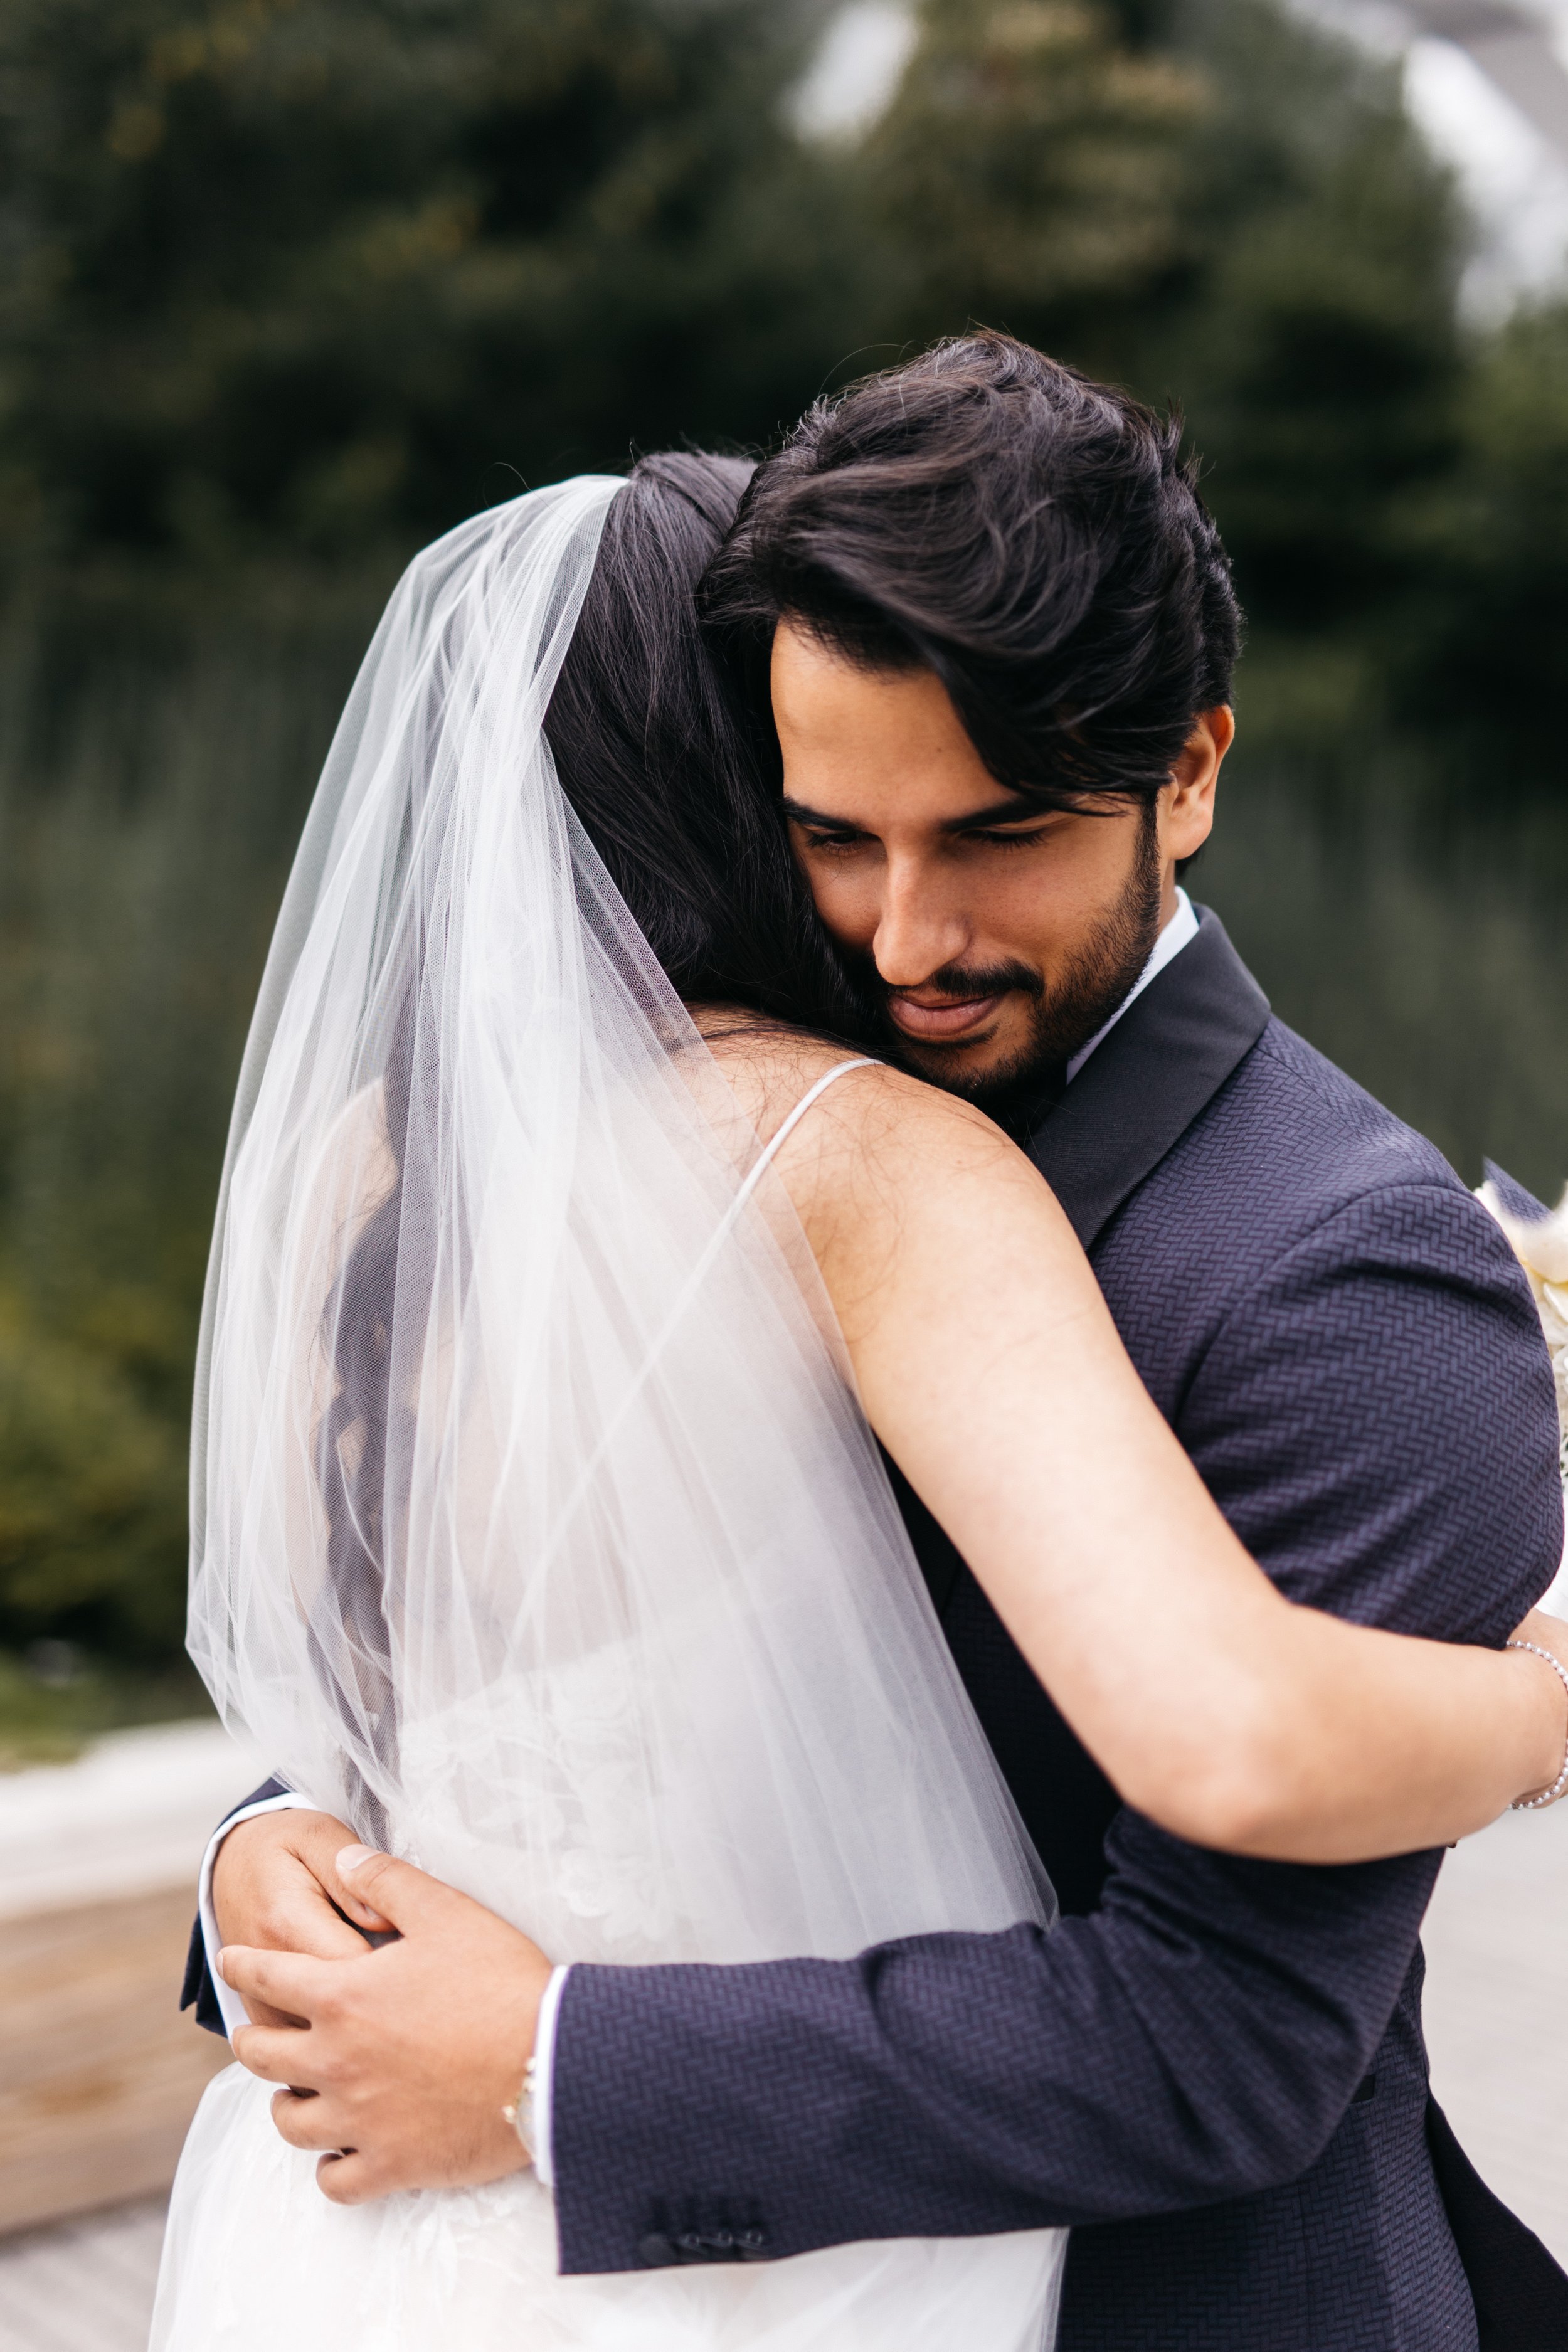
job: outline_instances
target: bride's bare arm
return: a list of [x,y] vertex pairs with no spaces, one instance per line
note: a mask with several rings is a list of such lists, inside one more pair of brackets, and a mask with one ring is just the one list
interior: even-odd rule
[[[784,1144],[778,1161],[840,1318],[871,1423],[963,1554],[1025,1655],[1126,1801],[1176,1834],[1230,1851],[1293,1861],[1357,1861],[1446,1843],[1484,1825],[1521,1794],[1551,1782],[1562,1764],[1568,1706],[1555,1675],[1535,1658],[1359,1628],[1283,1599],[1233,1535],[1136,1374],[1068,1220],[1029,1161],[978,1111],[891,1071],[878,1067],[841,1079]],[[818,1049],[714,1042],[765,1129],[831,1058]]]

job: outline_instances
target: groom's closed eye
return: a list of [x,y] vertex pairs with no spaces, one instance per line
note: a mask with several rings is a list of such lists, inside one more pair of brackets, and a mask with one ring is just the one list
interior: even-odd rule
[[1055,809],[1020,811],[1016,802],[1010,802],[970,814],[969,817],[949,821],[940,830],[950,838],[1010,849],[1030,848],[1062,830],[1071,812]]
[[786,798],[783,803],[784,813],[790,824],[805,835],[809,848],[837,848],[859,845],[875,838],[861,829],[808,808]]
[[869,845],[866,836],[822,836],[807,835],[803,845],[807,855],[832,859],[849,859],[867,849]]
[[[1060,828],[1062,811],[1032,812],[1028,818],[1009,818],[1008,812],[1016,803],[1009,803],[944,822],[936,830],[949,841],[1014,850],[1032,848]],[[788,823],[804,835],[807,849],[832,851],[855,849],[877,840],[877,835],[785,796],[781,804]]]
[[1052,828],[1047,825],[1038,825],[1024,831],[1004,831],[984,827],[964,828],[955,837],[967,841],[983,843],[1003,848],[1016,849],[1032,846],[1047,837]]

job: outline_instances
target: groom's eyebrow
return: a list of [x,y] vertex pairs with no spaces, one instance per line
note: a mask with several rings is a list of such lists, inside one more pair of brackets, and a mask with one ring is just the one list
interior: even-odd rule
[[[1028,806],[1014,796],[984,808],[941,822],[938,830],[948,835],[1005,824],[1021,824],[1054,813]],[[852,833],[864,830],[850,819],[831,815],[784,795],[781,805],[787,819],[812,828]]]
[[1016,795],[1005,800],[959,817],[944,821],[939,830],[952,833],[1010,824],[1021,824],[1052,813],[1020,803]]
[[850,821],[818,811],[786,795],[782,798],[782,808],[788,820],[818,829],[853,832],[862,830]]

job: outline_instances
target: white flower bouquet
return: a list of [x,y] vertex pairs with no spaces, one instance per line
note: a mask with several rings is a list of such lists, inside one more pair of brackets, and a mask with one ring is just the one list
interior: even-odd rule
[[1568,1488],[1568,1188],[1555,1210],[1550,1212],[1493,1163],[1487,1161],[1487,1179],[1476,1194],[1503,1230],[1530,1281],[1553,1368],[1561,1436],[1560,1461]]

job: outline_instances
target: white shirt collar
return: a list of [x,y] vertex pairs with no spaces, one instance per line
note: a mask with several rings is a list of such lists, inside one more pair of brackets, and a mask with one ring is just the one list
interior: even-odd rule
[[1198,920],[1185,890],[1178,887],[1175,893],[1176,908],[1162,929],[1139,978],[1121,1004],[1093,1037],[1071,1057],[1067,1066],[1067,1080],[1069,1084],[1136,998],[1198,933]]

